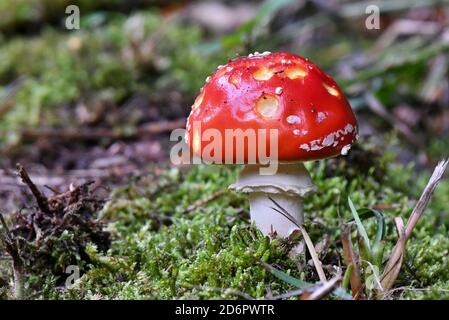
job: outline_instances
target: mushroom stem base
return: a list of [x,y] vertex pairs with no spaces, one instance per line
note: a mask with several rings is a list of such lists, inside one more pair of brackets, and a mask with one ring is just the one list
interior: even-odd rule
[[255,224],[260,231],[266,235],[271,235],[275,232],[278,237],[289,237],[294,231],[298,229],[297,225],[281,214],[273,209],[277,207],[270,198],[272,199],[288,212],[295,222],[300,225],[304,222],[304,216],[303,203],[301,197],[297,196],[291,196],[284,193],[270,194],[259,192],[254,192],[249,194],[250,210],[251,222]]

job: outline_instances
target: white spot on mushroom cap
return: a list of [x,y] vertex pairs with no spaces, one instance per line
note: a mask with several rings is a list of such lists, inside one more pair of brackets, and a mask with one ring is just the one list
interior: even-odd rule
[[279,95],[282,94],[283,90],[282,87],[276,87],[275,92],[278,96]]
[[299,135],[303,135],[303,136],[307,134],[308,132],[308,130],[304,129],[294,129],[293,132],[293,134],[299,136]]
[[290,64],[293,62],[291,60],[283,59],[282,58],[280,62],[282,63],[280,64]]
[[338,90],[335,88],[325,83],[323,83],[324,88],[328,91],[328,93],[334,96],[338,97],[340,95]]
[[315,151],[320,150],[324,147],[320,145],[319,146],[320,140],[321,139],[319,139],[311,141],[310,146],[312,151]]
[[354,127],[350,124],[348,123],[345,127],[344,129],[345,131],[350,133],[351,132],[353,131]]
[[[323,138],[314,140],[309,143],[311,144],[301,144],[300,148],[307,151],[315,151],[320,150],[327,147],[336,147],[340,142],[339,140],[343,141],[346,135],[354,131],[354,126],[351,124],[347,124],[345,127],[329,134]],[[302,134],[303,135],[307,134],[307,130],[303,129],[302,130],[296,129],[292,131],[294,135],[298,135]],[[344,146],[341,150],[342,154],[347,154],[351,146],[350,144]]]
[[253,73],[253,76],[255,80],[266,81],[264,80],[269,80],[273,75],[274,74],[273,71],[265,67],[261,67]]
[[326,146],[331,146],[334,142],[334,134],[332,133],[330,134],[324,138],[323,143],[322,141],[322,145],[328,147]]
[[256,111],[265,118],[270,118],[274,116],[278,110],[279,108],[279,102],[278,100],[275,96],[267,94],[263,94],[258,100],[256,103]]
[[319,124],[320,123],[325,119],[326,119],[327,116],[326,113],[322,112],[318,112],[317,116],[317,120]]
[[351,147],[351,145],[349,144],[347,145],[345,145],[341,150],[341,155],[347,155]]
[[296,124],[300,123],[300,118],[298,116],[294,115],[289,115],[286,119],[286,121],[290,124]]
[[307,75],[307,71],[302,68],[298,66],[293,66],[295,67],[288,68],[285,72],[286,76],[291,79],[303,78]]
[[237,88],[241,87],[240,86],[240,80],[239,76],[235,75],[237,74],[233,74],[229,77],[229,81]]
[[271,54],[271,52],[269,51],[265,51],[261,53],[257,51],[256,51],[253,53],[248,54],[248,58],[259,56],[262,56]]
[[199,108],[202,103],[204,94],[205,93],[201,92],[200,95],[198,95],[194,102],[194,104],[192,106],[192,110],[194,110],[198,108]]

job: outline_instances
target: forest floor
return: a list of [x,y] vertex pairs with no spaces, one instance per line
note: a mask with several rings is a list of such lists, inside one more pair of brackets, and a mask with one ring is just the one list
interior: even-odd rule
[[[430,5],[414,8],[384,4],[380,30],[365,30],[364,5],[352,0],[332,8],[315,1],[250,1],[245,4],[188,2],[175,5],[144,4],[129,8],[125,1],[81,1],[81,30],[67,31],[59,14],[66,4],[60,0],[60,9],[40,3],[40,11],[33,10],[36,2],[8,2],[8,20],[0,15],[0,200],[5,223],[0,229],[0,297],[71,299],[305,298],[312,292],[333,299],[361,298],[410,299],[449,299],[449,179],[441,180],[405,246],[400,272],[386,291],[381,288],[394,245],[401,242],[397,232],[398,216],[407,222],[438,161],[449,156],[448,8]],[[309,250],[300,239],[267,239],[250,225],[247,198],[226,189],[238,177],[239,166],[174,166],[169,162],[170,131],[183,127],[192,103],[205,78],[218,66],[237,56],[266,51],[288,51],[308,57],[334,77],[348,97],[358,119],[361,137],[348,155],[306,164],[319,191],[305,200],[306,218],[304,227],[323,266],[329,290],[325,291]],[[70,283],[71,265],[81,272],[79,280]],[[206,19],[218,10],[227,19]],[[348,253],[359,262],[349,267]],[[362,226],[353,221],[359,216]]]

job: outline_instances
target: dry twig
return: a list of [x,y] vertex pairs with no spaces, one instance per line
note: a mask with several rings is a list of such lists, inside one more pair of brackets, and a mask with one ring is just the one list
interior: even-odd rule
[[21,179],[29,188],[33,194],[41,211],[45,212],[47,214],[51,215],[51,211],[49,207],[47,199],[36,186],[31,180],[27,172],[21,164],[17,164],[17,174]]
[[2,213],[0,213],[0,221],[3,228],[3,233],[0,233],[0,241],[3,245],[5,247],[5,251],[11,256],[13,268],[14,286],[14,295],[16,299],[20,300],[24,298],[24,265],[22,260],[20,256],[19,250],[15,239],[11,235],[10,231],[3,217]]
[[395,221],[399,239],[394,248],[385,268],[381,278],[381,283],[384,290],[378,293],[379,296],[384,297],[387,292],[391,289],[398,276],[402,263],[404,255],[405,255],[406,243],[410,236],[416,224],[426,208],[434,190],[442,178],[446,168],[448,166],[449,160],[446,159],[439,162],[435,168],[432,175],[429,180],[408,221],[405,227],[401,218],[396,218]]
[[311,288],[305,289],[304,293],[300,296],[300,300],[318,300],[322,299],[327,296],[337,287],[341,280],[341,276],[336,276],[330,280],[323,283],[318,286]]

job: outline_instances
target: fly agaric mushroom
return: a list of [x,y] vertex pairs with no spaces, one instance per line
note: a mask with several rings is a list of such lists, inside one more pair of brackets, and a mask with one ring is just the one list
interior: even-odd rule
[[[214,163],[241,163],[246,164],[236,183],[229,187],[233,190],[249,194],[251,219],[265,235],[276,234],[281,237],[288,237],[298,228],[294,223],[273,209],[273,200],[289,212],[299,225],[304,220],[302,199],[317,189],[312,182],[303,162],[347,154],[352,143],[356,140],[357,130],[357,120],[347,100],[334,80],[307,59],[293,54],[263,52],[232,60],[226,66],[220,66],[214,74],[206,79],[206,83],[194,103],[187,124],[186,139],[191,150],[202,159]],[[271,175],[261,174],[261,148],[271,161],[277,161],[278,166],[275,174]],[[276,129],[277,134],[274,141],[271,135],[251,135],[249,131],[271,130]],[[237,137],[227,134],[230,129],[244,134],[241,140],[226,141],[227,137]],[[272,152],[269,144],[277,146],[277,152]],[[250,138],[255,138],[255,146],[250,146]],[[244,155],[237,155],[238,151],[243,151]],[[195,124],[200,124],[199,128],[195,129]]]

